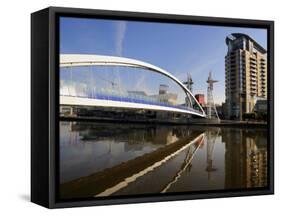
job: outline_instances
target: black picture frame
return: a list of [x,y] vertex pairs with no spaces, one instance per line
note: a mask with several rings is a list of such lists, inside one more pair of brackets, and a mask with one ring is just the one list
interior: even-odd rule
[[[31,201],[48,208],[56,208],[86,206],[147,202],[201,199],[212,198],[246,196],[274,194],[274,21],[240,19],[209,17],[178,15],[131,12],[72,8],[50,7],[36,12],[31,15]],[[260,189],[234,190],[212,191],[205,191],[163,195],[119,197],[110,197],[97,199],[73,200],[69,201],[59,200],[56,194],[58,187],[58,136],[59,82],[59,34],[58,19],[60,16],[83,17],[91,18],[116,19],[160,22],[171,23],[181,23],[202,25],[225,26],[240,27],[263,28],[267,29],[268,47],[268,108],[269,112],[268,125],[268,166],[268,187]]]

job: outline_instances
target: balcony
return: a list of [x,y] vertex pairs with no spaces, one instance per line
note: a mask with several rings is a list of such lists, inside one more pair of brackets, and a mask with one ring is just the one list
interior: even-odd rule
[[256,57],[254,57],[250,56],[250,61],[256,62],[256,60],[257,62]]
[[250,64],[250,69],[253,68],[251,69],[256,69],[257,68],[256,65],[252,64]]
[[250,82],[251,87],[252,87],[256,88],[257,82],[258,81],[252,80]]
[[257,77],[257,74],[255,70],[254,72],[250,73],[250,77]]
[[256,61],[250,61],[250,64],[253,65],[257,65]]
[[251,84],[250,86],[250,90],[256,91],[257,89],[257,87],[256,86]]

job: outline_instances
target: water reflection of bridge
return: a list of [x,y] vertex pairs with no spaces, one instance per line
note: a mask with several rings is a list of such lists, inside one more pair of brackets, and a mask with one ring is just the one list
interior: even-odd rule
[[[174,142],[162,144],[160,147],[153,151],[140,156],[133,159],[117,165],[106,169],[88,176],[84,177],[62,184],[62,188],[61,193],[66,197],[70,196],[73,197],[82,197],[87,196],[90,194],[98,196],[106,196],[116,192],[120,190],[125,185],[127,185],[131,182],[136,181],[140,177],[156,169],[164,164],[172,158],[184,151],[189,151],[191,155],[189,154],[189,163],[191,162],[192,158],[196,151],[190,149],[198,149],[200,145],[204,142],[204,134],[199,130],[189,132],[189,136],[175,139]],[[95,187],[89,190],[88,186],[92,184],[99,185],[99,187]],[[88,136],[87,141],[95,137]],[[157,143],[157,139],[153,141]],[[164,190],[164,184],[163,187]]]
[[[155,125],[137,124],[126,124],[124,125],[120,124],[117,128],[115,124],[109,123],[94,123],[96,122],[87,123],[85,122],[82,124],[78,122],[64,122],[70,125],[73,132],[77,131],[79,138],[85,142],[89,142],[93,140],[97,141],[108,140],[112,140],[116,142],[125,142],[125,149],[138,149],[144,146],[143,144],[160,145],[164,145],[169,144],[184,138],[190,136],[191,132],[186,126],[158,125],[156,128]],[[201,131],[200,127],[196,126],[198,130]],[[137,142],[140,145],[136,145]]]
[[[208,127],[205,131],[204,127],[172,126],[157,126],[137,124],[120,125],[105,123],[77,123],[63,122],[67,127],[68,134],[71,130],[73,142],[65,141],[60,145],[68,145],[61,148],[62,158],[65,158],[64,151],[68,151],[72,153],[69,157],[71,159],[69,168],[71,175],[79,168],[78,176],[73,176],[72,180],[62,181],[62,196],[78,197],[137,194],[167,192],[188,191],[195,191],[199,189],[226,189],[256,187],[262,187],[266,185],[267,171],[266,131],[261,129],[257,134],[256,130],[233,128],[224,128]],[[103,151],[95,145],[99,143],[103,147],[108,146],[108,150]],[[77,166],[73,163],[76,156],[72,154],[77,152]],[[90,168],[87,172],[82,173],[83,166]],[[98,185],[101,190],[94,190],[92,185]],[[102,165],[100,169],[93,168],[98,164]],[[191,179],[199,179],[198,184]]]

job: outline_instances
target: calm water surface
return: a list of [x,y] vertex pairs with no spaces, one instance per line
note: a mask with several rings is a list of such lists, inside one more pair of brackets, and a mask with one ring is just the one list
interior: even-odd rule
[[76,122],[62,121],[60,125],[60,194],[62,198],[68,198],[143,194],[156,193],[179,192],[225,189],[235,189],[257,187],[263,187],[267,185],[267,131],[263,129],[252,129],[186,126],[163,126],[135,124],[120,124]]

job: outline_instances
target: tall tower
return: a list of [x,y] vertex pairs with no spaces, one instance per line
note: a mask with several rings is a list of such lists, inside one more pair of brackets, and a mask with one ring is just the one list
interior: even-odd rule
[[210,71],[209,74],[208,78],[206,82],[208,83],[207,96],[207,106],[206,104],[207,110],[207,118],[209,119],[218,118],[216,119],[220,120],[217,112],[213,96],[213,87],[214,83],[218,82],[218,81],[213,79],[212,77],[212,73]]
[[190,74],[189,72],[187,75],[187,81],[183,82],[183,84],[185,84],[188,89],[192,92],[193,90],[193,85],[194,83]]
[[266,50],[253,39],[246,34],[234,33],[226,37],[226,44],[228,48],[228,51],[225,57],[225,86],[226,108],[227,110],[226,117],[231,118],[240,119],[241,121],[243,113],[253,112],[257,100],[267,100],[267,57]]

